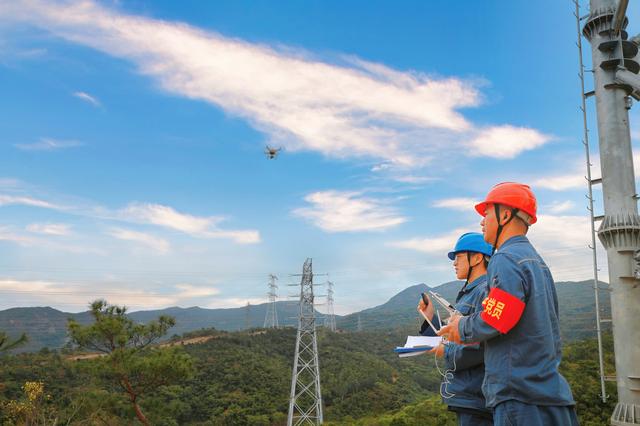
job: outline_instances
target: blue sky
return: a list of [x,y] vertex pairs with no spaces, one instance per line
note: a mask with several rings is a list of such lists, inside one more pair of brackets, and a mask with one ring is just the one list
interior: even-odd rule
[[[336,312],[340,314],[379,304],[407,286],[421,282],[436,285],[454,278],[446,253],[460,233],[480,230],[473,206],[497,182],[514,180],[531,184],[539,199],[540,221],[530,233],[558,280],[590,278],[589,236],[578,89],[575,23],[571,1],[509,2],[388,2],[144,1],[66,2],[12,1],[0,5],[0,309],[16,306],[51,306],[70,311],[84,310],[90,300],[101,296],[136,310],[172,306],[230,307],[265,301],[268,273],[278,274],[283,298],[292,293],[290,273],[298,273],[306,257],[312,257],[317,273],[328,273],[335,286]],[[266,144],[284,148],[277,160],[267,160],[262,152]],[[632,4],[629,11],[631,34],[640,14]],[[597,158],[594,119],[592,145]]]

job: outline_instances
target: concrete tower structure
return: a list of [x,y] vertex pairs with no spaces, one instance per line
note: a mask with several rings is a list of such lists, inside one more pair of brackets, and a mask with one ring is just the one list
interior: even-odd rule
[[583,34],[591,44],[603,191],[604,214],[597,234],[607,252],[612,311],[618,402],[611,419],[613,425],[640,425],[640,344],[640,269],[637,264],[640,257],[640,219],[638,213],[629,124],[628,110],[631,106],[630,94],[635,97],[640,93],[640,79],[637,75],[640,67],[637,61],[638,46],[628,39],[625,29],[627,22],[625,15],[628,0],[590,0],[590,13],[583,28]]

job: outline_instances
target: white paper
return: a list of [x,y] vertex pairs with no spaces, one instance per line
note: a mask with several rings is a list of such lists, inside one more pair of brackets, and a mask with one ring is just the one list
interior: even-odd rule
[[442,341],[442,336],[407,336],[407,340],[404,348],[413,348],[417,346],[426,346],[435,347],[439,345]]

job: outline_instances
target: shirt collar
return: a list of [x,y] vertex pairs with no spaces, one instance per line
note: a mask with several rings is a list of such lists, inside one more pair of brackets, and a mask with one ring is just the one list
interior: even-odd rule
[[486,281],[486,274],[484,274],[469,283],[460,290],[465,293],[469,292],[476,287],[482,283]]
[[497,252],[501,251],[505,247],[521,242],[529,242],[528,238],[524,235],[517,235],[510,238],[503,243],[496,251]]

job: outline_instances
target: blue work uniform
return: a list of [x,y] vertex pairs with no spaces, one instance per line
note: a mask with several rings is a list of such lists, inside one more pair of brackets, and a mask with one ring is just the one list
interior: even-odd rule
[[459,332],[463,343],[484,342],[485,377],[482,388],[488,407],[494,409],[494,425],[546,425],[551,424],[578,425],[574,407],[575,403],[568,383],[558,370],[561,359],[561,347],[559,325],[558,302],[554,281],[548,267],[524,235],[509,238],[492,257],[488,267],[488,287],[489,293],[495,288],[507,293],[524,307],[517,323],[503,334],[483,320],[479,311],[459,321]]
[[[484,376],[483,349],[482,344],[462,345],[447,343],[444,349],[444,357],[445,369],[452,372],[452,378],[441,383],[441,393],[444,403],[448,405],[449,409],[457,414],[458,424],[462,426],[473,425],[484,426],[493,424],[491,410],[487,409],[482,391],[482,384]],[[455,309],[463,315],[470,315],[483,309],[482,302],[487,292],[487,276],[483,275],[462,287],[456,298]],[[421,330],[421,334],[434,335],[431,329],[425,321]],[[434,325],[439,328],[438,319],[434,315]]]

